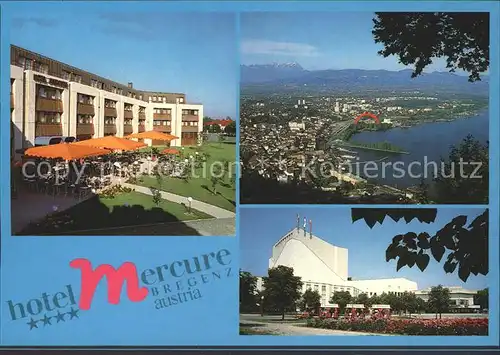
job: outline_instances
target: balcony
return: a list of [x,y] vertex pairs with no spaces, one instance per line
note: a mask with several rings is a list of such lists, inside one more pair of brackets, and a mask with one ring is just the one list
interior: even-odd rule
[[159,120],[171,120],[172,118],[171,119],[171,114],[164,114],[154,113],[153,116],[154,119]]
[[130,123],[130,125],[124,124],[124,134],[132,134],[133,132],[133,127]]
[[145,112],[139,112],[139,119],[144,119],[144,120],[146,119],[146,115]]
[[198,126],[182,126],[181,129],[182,132],[199,132]]
[[145,130],[145,121],[146,120],[142,121],[140,119],[138,127],[138,132],[144,132]]
[[124,113],[124,118],[127,119],[133,119],[133,113],[134,112],[125,110]]
[[38,97],[36,100],[36,110],[38,111],[51,112],[55,112],[62,113],[63,111],[63,105],[62,100],[52,99],[50,99]]
[[105,124],[104,127],[104,134],[116,134],[117,131],[116,126],[115,124]]
[[153,131],[156,131],[166,133],[170,133],[171,131],[171,126],[165,126],[161,125],[161,126],[156,125],[158,126],[153,126]]
[[77,135],[94,135],[94,125],[92,124],[82,124],[78,123],[77,126]]
[[105,107],[104,110],[104,116],[107,117],[117,117],[117,112],[116,108],[109,107]]
[[182,117],[182,121],[186,121],[190,122],[197,121],[195,122],[199,121],[199,116],[197,115],[191,115],[183,114]]
[[95,113],[94,109],[94,105],[85,103],[78,103],[77,106],[77,112],[78,114],[89,115],[94,115]]
[[56,124],[48,123],[36,123],[35,130],[35,135],[36,137],[45,136],[61,136],[62,134],[62,126],[60,123]]

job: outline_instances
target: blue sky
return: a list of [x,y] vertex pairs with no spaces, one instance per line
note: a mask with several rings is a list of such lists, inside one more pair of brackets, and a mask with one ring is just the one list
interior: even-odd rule
[[471,289],[481,289],[488,286],[488,278],[481,275],[476,276],[471,275],[465,284],[454,274],[446,274],[443,269],[442,263],[438,263],[432,258],[426,270],[422,272],[415,266],[411,269],[405,267],[396,273],[396,261],[385,262],[385,251],[395,235],[411,232],[426,232],[433,235],[455,216],[460,215],[468,215],[468,224],[477,216],[484,212],[484,208],[470,209],[455,208],[439,209],[436,221],[431,224],[420,223],[415,219],[407,225],[403,220],[397,223],[388,217],[384,221],[383,225],[377,224],[371,230],[362,219],[352,223],[350,208],[326,208],[322,207],[304,208],[299,207],[295,208],[241,208],[240,227],[241,269],[248,271],[255,275],[261,276],[267,274],[268,260],[271,255],[273,245],[292,228],[296,227],[296,214],[300,214],[302,223],[303,217],[312,220],[312,233],[330,243],[349,250],[348,261],[349,276],[358,279],[403,277],[417,282],[419,288],[424,288],[441,284],[447,286],[461,286]]
[[[383,58],[376,53],[384,47],[375,43],[371,32],[373,25],[372,20],[375,14],[367,12],[327,12],[323,13],[285,12],[267,13],[244,13],[241,18],[241,58],[243,64],[260,64],[294,62],[301,64],[305,69],[311,70],[334,69],[372,69],[401,70],[409,67],[399,64],[396,57]],[[429,66],[425,71],[445,71],[445,60],[439,59]]]
[[44,3],[23,2],[8,5],[11,23],[10,34],[12,43],[74,66],[124,84],[131,81],[137,89],[186,93],[188,102],[200,102],[204,104],[204,115],[236,117],[238,68],[237,55],[237,40],[235,28],[235,16],[230,13],[173,12],[160,2],[148,6],[146,11],[142,2],[78,3]]

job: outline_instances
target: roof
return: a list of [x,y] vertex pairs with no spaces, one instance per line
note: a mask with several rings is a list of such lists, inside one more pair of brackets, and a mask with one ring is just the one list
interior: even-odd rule
[[216,124],[224,127],[235,121],[228,119],[223,119],[221,120],[215,120],[207,122],[204,123],[204,127],[205,126],[215,125]]

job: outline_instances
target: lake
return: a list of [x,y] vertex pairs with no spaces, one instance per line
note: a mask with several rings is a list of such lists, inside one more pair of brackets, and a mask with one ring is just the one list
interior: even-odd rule
[[[382,162],[377,162],[377,169],[371,164],[367,165],[362,163],[351,166],[352,172],[367,178],[371,181],[381,184],[385,184],[401,188],[419,184],[420,176],[427,175],[427,182],[432,181],[434,172],[441,173],[441,158],[447,159],[453,145],[458,146],[469,133],[483,144],[489,140],[489,111],[482,111],[476,116],[445,122],[434,122],[421,124],[407,128],[396,128],[385,131],[360,132],[351,138],[351,142],[373,143],[387,141],[411,154],[407,155],[373,151],[351,148],[350,149],[358,152],[358,162],[378,161],[386,157]],[[437,167],[433,166],[432,162],[436,162]],[[426,169],[428,173],[424,174]]]

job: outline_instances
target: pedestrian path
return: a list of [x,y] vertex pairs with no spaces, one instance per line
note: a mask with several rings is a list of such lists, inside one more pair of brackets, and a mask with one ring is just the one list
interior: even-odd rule
[[[196,210],[203,212],[216,218],[235,218],[235,213],[210,204],[193,199],[191,203],[191,207]],[[164,199],[175,203],[188,205],[187,197],[178,195],[168,192],[160,191],[161,197]],[[130,188],[140,193],[152,196],[152,192],[150,188],[142,186],[135,185],[127,183],[121,183],[122,186]]]

